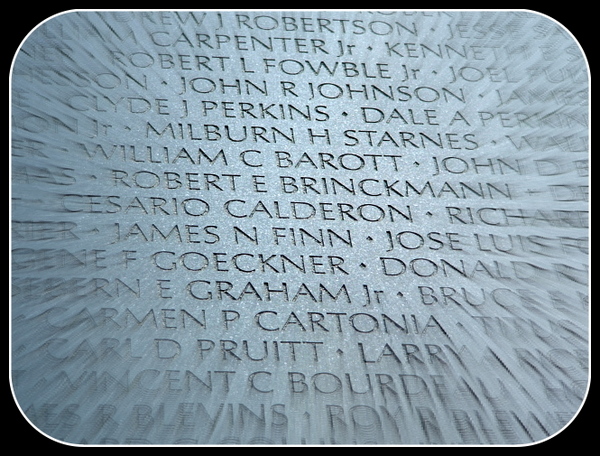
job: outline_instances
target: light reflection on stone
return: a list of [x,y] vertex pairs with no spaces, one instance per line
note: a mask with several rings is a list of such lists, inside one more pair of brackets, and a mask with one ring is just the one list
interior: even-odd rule
[[16,57],[12,75],[12,271],[12,387],[21,410],[38,430],[57,440],[77,444],[365,444],[529,444],[555,435],[575,416],[588,391],[588,179],[588,71],[579,46],[565,29],[545,16],[528,12],[207,11],[89,12],[63,13],[42,24],[27,38]]

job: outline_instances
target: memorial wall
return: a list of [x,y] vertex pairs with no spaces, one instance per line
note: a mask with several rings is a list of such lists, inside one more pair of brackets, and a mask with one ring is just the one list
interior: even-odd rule
[[588,389],[589,93],[587,61],[573,35],[551,18],[531,11],[70,11],[47,19],[26,37],[13,61],[11,85],[11,381],[16,402],[33,427],[58,441],[81,445],[209,444],[310,445],[521,445],[542,441],[560,432],[578,413]]

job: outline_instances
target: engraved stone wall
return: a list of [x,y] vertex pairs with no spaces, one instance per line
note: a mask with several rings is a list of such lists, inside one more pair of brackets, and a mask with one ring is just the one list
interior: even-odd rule
[[13,394],[26,417],[40,431],[60,441],[83,444],[524,444],[555,435],[575,416],[586,395],[588,374],[588,186],[589,174],[588,73],[585,58],[569,32],[549,18],[533,12],[355,11],[72,11],[48,19],[28,36],[15,58],[12,74],[11,236],[11,361]]

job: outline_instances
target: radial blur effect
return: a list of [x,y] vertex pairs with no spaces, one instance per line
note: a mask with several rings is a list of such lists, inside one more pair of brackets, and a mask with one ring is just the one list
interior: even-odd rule
[[588,255],[589,105],[587,64],[575,39],[555,21],[533,12],[201,11],[79,12],[57,15],[30,33],[15,58],[12,74],[11,230],[11,366],[14,397],[31,424],[50,437],[74,444],[319,444],[480,445],[529,444],[557,434],[577,413],[587,393],[589,354]]

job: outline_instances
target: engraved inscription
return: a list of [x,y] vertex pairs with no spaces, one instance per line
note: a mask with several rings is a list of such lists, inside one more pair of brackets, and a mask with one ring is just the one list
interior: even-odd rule
[[589,97],[587,61],[575,38],[552,18],[530,11],[83,11],[62,13],[40,24],[25,40],[14,58],[11,79],[11,380],[16,403],[33,426],[52,438],[73,444],[126,445],[258,444],[517,445],[541,441],[559,433],[577,414],[587,394],[589,371]]

